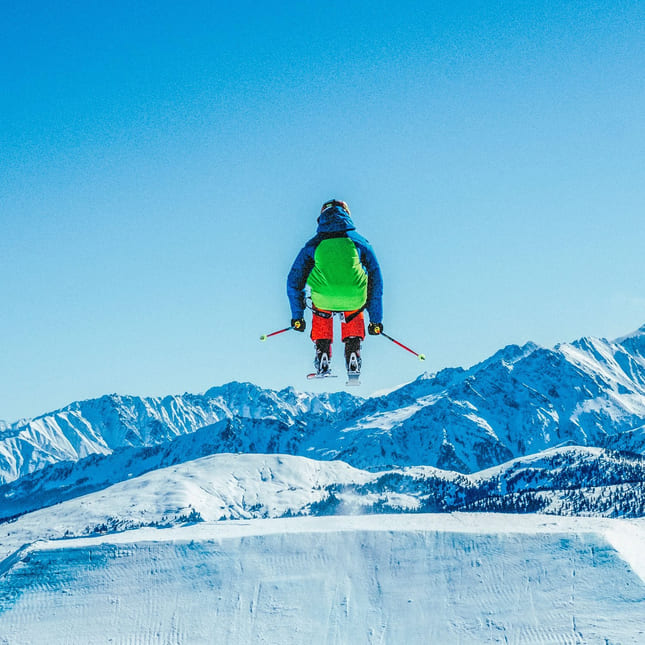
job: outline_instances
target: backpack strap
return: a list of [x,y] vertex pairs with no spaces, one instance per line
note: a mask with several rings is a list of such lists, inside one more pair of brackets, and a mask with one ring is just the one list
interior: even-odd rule
[[[313,304],[309,307],[312,311],[312,314],[319,317],[327,319],[332,318],[335,313],[341,313],[339,312],[333,312],[323,311],[316,308]],[[359,315],[366,309],[366,305],[362,305],[364,306],[353,312],[344,318],[344,322],[348,323],[355,319]]]
[[327,319],[333,317],[333,312],[327,312],[319,310],[314,307],[312,307],[312,314],[319,317]]
[[353,320],[365,310],[366,306],[365,304],[363,307],[356,311],[351,313],[350,315],[345,317],[345,323],[349,323]]

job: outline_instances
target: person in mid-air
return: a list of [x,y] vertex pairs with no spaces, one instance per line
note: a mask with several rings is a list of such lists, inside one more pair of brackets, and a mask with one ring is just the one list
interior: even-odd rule
[[359,376],[361,365],[360,347],[365,336],[364,309],[368,311],[370,321],[368,327],[369,334],[378,336],[383,330],[382,294],[383,290],[381,271],[373,249],[367,240],[357,233],[351,218],[349,208],[345,202],[333,199],[323,204],[318,221],[317,234],[305,244],[293,263],[287,279],[287,291],[292,315],[291,326],[302,333],[307,325],[303,317],[306,304],[305,293],[308,285],[312,304],[312,320],[311,339],[315,342],[316,350],[314,363],[317,377],[330,375],[330,363],[333,338],[333,314],[339,312],[341,316],[341,334],[345,349],[345,361],[350,380]]

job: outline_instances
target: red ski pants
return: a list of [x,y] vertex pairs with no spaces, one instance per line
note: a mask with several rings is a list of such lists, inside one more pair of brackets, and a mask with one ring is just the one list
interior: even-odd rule
[[[332,312],[313,309],[311,336],[312,341],[327,339],[333,342],[333,317]],[[344,312],[341,321],[341,337],[343,342],[349,337],[358,337],[364,340],[365,334],[365,327],[363,310],[358,313],[354,312]],[[316,313],[318,311],[326,316],[322,316]],[[348,322],[344,322],[348,318],[352,319]]]

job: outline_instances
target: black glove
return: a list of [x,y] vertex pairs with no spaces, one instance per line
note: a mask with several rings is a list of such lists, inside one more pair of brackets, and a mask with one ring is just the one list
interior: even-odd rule
[[306,323],[304,319],[302,318],[295,319],[295,318],[291,320],[291,327],[295,330],[300,332],[304,332],[306,328]]
[[370,322],[368,326],[368,333],[371,335],[380,335],[383,331],[383,324],[379,322],[380,323],[376,323]]

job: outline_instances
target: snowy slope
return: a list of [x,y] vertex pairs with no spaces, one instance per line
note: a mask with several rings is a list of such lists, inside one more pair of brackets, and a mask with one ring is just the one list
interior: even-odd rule
[[[0,522],[0,560],[25,544],[39,540],[102,534],[142,527],[168,526],[233,519],[277,518],[301,515],[377,514],[397,512],[411,513],[465,510],[491,510],[509,512],[545,512],[563,515],[592,515],[608,517],[641,517],[645,515],[645,458],[624,456],[598,449],[561,448],[524,458],[470,476],[423,466],[371,473],[338,461],[320,461],[287,455],[217,454],[161,468],[152,469],[137,477],[119,479],[111,485],[105,482],[94,492],[83,494],[87,483],[63,480],[49,490],[49,506],[27,512],[33,505],[33,495],[23,494],[18,482],[14,484],[16,500],[8,497],[14,511],[23,505],[24,510],[11,521]],[[34,494],[44,498],[43,490]]]
[[22,549],[0,565],[3,593],[0,597],[0,641],[14,645],[110,643],[240,643],[322,644],[425,643],[606,643],[641,644],[645,639],[645,592],[643,560],[645,529],[641,521],[524,518],[483,514],[306,518],[204,524],[176,529],[131,531],[101,538],[45,542]]
[[46,538],[57,538],[111,532],[143,526],[171,526],[188,522],[215,521],[223,519],[248,519],[256,517],[278,517],[306,512],[310,505],[323,499],[327,493],[327,487],[352,483],[362,484],[373,476],[341,462],[321,462],[297,457],[269,455],[238,455],[222,454],[203,458],[183,464],[154,470],[138,477],[126,480],[87,495],[77,496],[62,503],[26,514],[13,521],[0,524],[0,560],[24,543]]
[[96,454],[74,462],[61,462],[42,469],[0,487],[0,520],[101,489],[121,481],[134,478],[144,473],[224,451],[241,453],[248,452],[277,452],[288,453],[294,450],[293,439],[302,433],[302,427],[271,419],[264,420],[229,418],[186,435],[181,435],[172,441],[148,447],[119,448],[107,455]]

